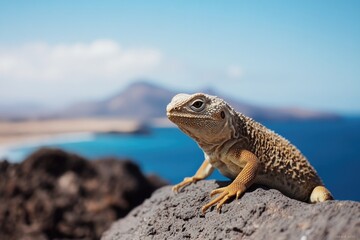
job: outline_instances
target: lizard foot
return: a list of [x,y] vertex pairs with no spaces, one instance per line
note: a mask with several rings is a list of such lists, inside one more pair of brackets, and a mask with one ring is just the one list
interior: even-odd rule
[[178,193],[179,190],[184,187],[190,184],[198,181],[199,179],[195,177],[185,177],[183,181],[178,184],[177,184],[172,187],[172,191],[176,193]]
[[240,183],[231,183],[231,184],[225,187],[220,188],[213,190],[210,194],[211,198],[212,197],[217,194],[221,194],[202,207],[202,213],[205,214],[206,210],[217,203],[217,204],[216,208],[218,212],[220,211],[223,204],[229,199],[235,196],[237,200],[241,195],[241,194],[245,192],[246,188],[244,184]]

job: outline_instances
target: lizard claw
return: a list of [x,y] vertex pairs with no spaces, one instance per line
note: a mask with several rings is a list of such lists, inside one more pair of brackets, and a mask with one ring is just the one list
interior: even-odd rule
[[209,208],[213,205],[217,204],[216,208],[218,212],[220,212],[223,204],[230,199],[230,198],[235,196],[237,200],[241,195],[241,194],[245,192],[246,188],[243,184],[237,183],[233,184],[231,184],[225,187],[220,188],[213,190],[210,194],[211,197],[217,194],[221,194],[220,195],[202,207],[202,213],[204,214],[208,208]]
[[224,191],[226,187],[221,187],[223,188],[218,188],[212,191],[211,190],[210,197],[212,197],[217,194],[223,192],[224,192]]
[[183,181],[178,184],[177,184],[172,187],[172,191],[176,193],[178,193],[180,189],[188,185],[197,181],[198,181],[198,178],[194,177],[185,177]]
[[179,189],[179,185],[175,185],[172,187],[172,191],[175,193],[178,193]]

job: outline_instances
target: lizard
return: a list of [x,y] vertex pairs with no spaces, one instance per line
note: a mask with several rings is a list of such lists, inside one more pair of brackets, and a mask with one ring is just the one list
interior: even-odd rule
[[212,206],[216,204],[216,209],[220,212],[224,203],[233,198],[238,199],[254,183],[277,189],[287,196],[305,202],[315,203],[333,199],[332,194],[326,188],[315,170],[304,155],[292,144],[288,140],[249,117],[236,111],[222,99],[218,97],[202,93],[188,94],[181,93],[174,96],[166,108],[167,117],[182,131],[193,139],[204,152],[204,160],[200,167],[192,177],[187,177],[181,182],[173,186],[171,190],[176,193],[185,186],[206,178],[211,175],[215,168],[223,175],[233,180],[229,185],[211,191],[210,198],[218,195],[201,208],[203,214]]

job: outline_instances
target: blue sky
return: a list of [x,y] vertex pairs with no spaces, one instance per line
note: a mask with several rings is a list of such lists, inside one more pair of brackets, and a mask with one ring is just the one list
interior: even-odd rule
[[211,87],[221,92],[255,104],[284,107],[293,106],[346,113],[360,114],[360,1],[263,1],[5,1],[0,2],[0,92],[2,103],[31,102],[60,106],[75,101],[102,98],[120,90],[135,79],[146,78],[164,86],[191,92],[204,87]]

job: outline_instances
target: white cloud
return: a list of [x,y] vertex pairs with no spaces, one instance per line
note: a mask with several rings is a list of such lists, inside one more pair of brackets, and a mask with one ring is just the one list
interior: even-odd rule
[[240,66],[236,65],[231,65],[227,68],[226,72],[227,76],[232,79],[238,79],[242,77],[243,75],[243,70]]
[[161,52],[155,49],[123,49],[117,42],[109,40],[98,40],[87,44],[81,43],[65,45],[49,45],[45,43],[35,43],[22,46],[18,48],[0,49],[0,79],[6,79],[26,81],[37,81],[68,82],[102,78],[102,81],[109,79],[126,79],[140,75],[143,75],[153,70],[160,65],[162,58]]
[[0,94],[2,102],[34,102],[42,104],[59,106],[77,101],[106,97],[118,91],[134,79],[145,78],[154,80],[159,84],[164,84],[169,87],[181,89],[194,89],[206,86],[218,86],[219,79],[236,79],[242,76],[242,69],[236,65],[229,66],[225,73],[221,67],[213,69],[197,66],[192,63],[167,56],[165,57],[163,52],[157,49],[147,48],[124,48],[118,42],[111,40],[96,40],[89,43],[79,43],[51,45],[43,42],[25,44],[21,46],[11,47],[0,46]]
[[91,98],[102,98],[117,91],[129,83],[133,79],[145,77],[152,78],[156,78],[162,71],[165,68],[166,62],[161,51],[157,49],[145,48],[123,48],[118,42],[111,40],[97,40],[89,43],[81,43],[52,45],[45,43],[32,43],[14,47],[10,47],[0,46],[0,94],[2,102],[36,102],[53,105],[61,105],[70,103],[75,101],[84,100]]

